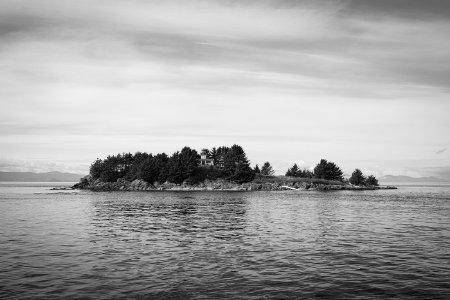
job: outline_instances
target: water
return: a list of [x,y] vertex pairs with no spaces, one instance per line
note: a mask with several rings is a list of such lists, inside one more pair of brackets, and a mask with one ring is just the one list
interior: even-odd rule
[[337,299],[399,298],[404,299],[450,299],[450,187],[404,187],[398,190],[356,192],[352,191],[326,192],[126,192],[96,193],[85,191],[50,191],[49,187],[56,184],[36,184],[0,184],[0,299],[109,299],[113,298],[144,299],[294,299],[302,298]]

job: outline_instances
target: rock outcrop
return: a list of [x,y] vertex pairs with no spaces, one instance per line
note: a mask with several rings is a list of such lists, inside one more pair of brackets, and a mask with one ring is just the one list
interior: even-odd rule
[[328,184],[304,182],[251,182],[239,184],[222,179],[212,180],[206,180],[197,184],[189,184],[185,182],[181,184],[176,184],[168,182],[163,183],[155,182],[151,184],[139,179],[130,182],[123,179],[119,179],[115,182],[103,182],[99,179],[94,179],[89,175],[81,179],[79,183],[75,184],[72,188],[79,189],[86,189],[94,191],[171,191],[269,191],[292,190],[315,190],[320,191],[343,190],[367,190],[390,189],[396,189],[396,187],[386,186],[356,186],[345,184]]

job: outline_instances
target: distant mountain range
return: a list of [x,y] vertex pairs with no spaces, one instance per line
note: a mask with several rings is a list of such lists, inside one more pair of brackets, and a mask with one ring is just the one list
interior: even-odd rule
[[445,182],[449,182],[449,180],[433,177],[412,177],[400,175],[401,176],[387,175],[380,178],[379,177],[379,182],[382,183],[396,182],[401,183],[434,183]]
[[69,173],[55,172],[39,173],[29,172],[0,172],[0,181],[15,182],[78,182],[80,178],[84,177],[86,175]]

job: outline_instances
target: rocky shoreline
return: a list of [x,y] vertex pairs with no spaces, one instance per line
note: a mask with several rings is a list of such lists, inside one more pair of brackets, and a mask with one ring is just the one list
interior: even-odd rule
[[94,180],[88,175],[80,180],[80,182],[74,185],[71,189],[82,189],[94,191],[271,191],[294,190],[306,191],[307,190],[325,191],[332,190],[353,190],[357,191],[366,190],[397,189],[396,187],[390,186],[355,186],[347,184],[329,184],[309,182],[293,182],[289,181],[283,182],[260,182],[256,181],[239,184],[221,179],[213,180],[209,180],[196,184],[190,184],[186,183],[180,184],[175,184],[167,182],[162,184],[157,182],[151,184],[141,180],[137,179],[131,182],[123,179],[118,179],[117,182],[103,182],[98,179]]

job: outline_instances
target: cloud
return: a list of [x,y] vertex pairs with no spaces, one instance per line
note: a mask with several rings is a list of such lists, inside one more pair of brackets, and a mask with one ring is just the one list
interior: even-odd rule
[[[321,5],[302,0],[295,5],[289,1],[266,1],[258,4],[254,1],[247,1],[239,5],[234,2],[206,1],[161,1],[105,2],[80,1],[69,7],[68,1],[43,1],[38,5],[30,2],[25,6],[6,0],[2,12],[4,51],[4,61],[12,63],[5,66],[21,81],[62,80],[73,82],[96,79],[92,83],[140,82],[148,82],[152,77],[123,76],[112,82],[109,76],[79,76],[89,70],[108,72],[116,66],[125,68],[135,61],[146,68],[146,63],[158,62],[160,70],[168,71],[170,76],[176,76],[179,69],[198,70],[209,68],[236,70],[233,75],[239,83],[246,73],[266,73],[289,76],[291,80],[283,83],[295,89],[304,89],[306,84],[301,84],[305,79],[322,82],[318,89],[335,86],[334,93],[357,97],[383,86],[395,89],[394,81],[415,90],[417,86],[448,87],[448,70],[440,63],[449,58],[446,34],[450,28],[446,20],[400,20],[387,15],[381,22],[365,18],[364,11],[380,10],[384,5],[361,7],[352,1],[337,3],[331,1]],[[156,73],[158,79],[167,83],[192,85],[204,81],[199,72],[192,72],[188,83],[179,78],[165,78]],[[256,78],[246,86],[270,85],[276,87],[278,83]],[[218,72],[211,77],[219,89],[225,86],[230,87]],[[356,84],[367,86],[356,91],[350,87]],[[427,47],[438,43],[441,47]]]
[[[442,86],[448,88],[448,70],[440,63],[448,58],[446,34],[450,28],[447,20],[429,20],[399,19],[389,15],[385,17],[378,15],[382,22],[365,18],[365,11],[375,13],[387,8],[388,4],[371,5],[367,1],[361,6],[358,1],[326,2],[320,4],[300,0],[296,5],[289,1],[264,1],[258,4],[254,1],[245,1],[241,4],[229,1],[164,1],[139,1],[127,2],[81,1],[69,8],[68,1],[41,1],[39,7],[30,2],[25,6],[7,0],[3,5],[2,16],[3,39],[11,46],[5,46],[6,61],[24,61],[23,67],[10,66],[15,70],[32,76],[37,74],[28,68],[31,62],[41,69],[43,64],[56,67],[69,63],[92,64],[107,67],[132,61],[148,62],[156,61],[162,65],[180,68],[198,66],[234,69],[245,72],[266,72],[321,80],[326,87],[329,83],[344,86],[337,92],[347,94],[346,82],[365,84],[370,80],[373,89],[378,85],[385,85],[392,81],[413,85]],[[45,73],[29,78],[37,80],[53,75]],[[72,73],[82,73],[85,68],[79,68]],[[26,53],[25,57],[19,53],[21,48]],[[441,47],[427,47],[438,43]],[[135,77],[128,77],[131,82]]]
[[446,151],[447,149],[448,148],[444,148],[442,149],[441,149],[437,151],[436,150],[436,154],[440,154]]
[[350,15],[357,14],[361,14],[367,17],[378,18],[381,16],[387,16],[393,18],[401,18],[419,20],[426,20],[447,19],[450,14],[450,4],[448,1],[436,0],[420,1],[422,0],[379,0],[375,1],[367,0],[349,0],[344,2],[347,3],[347,11]]

